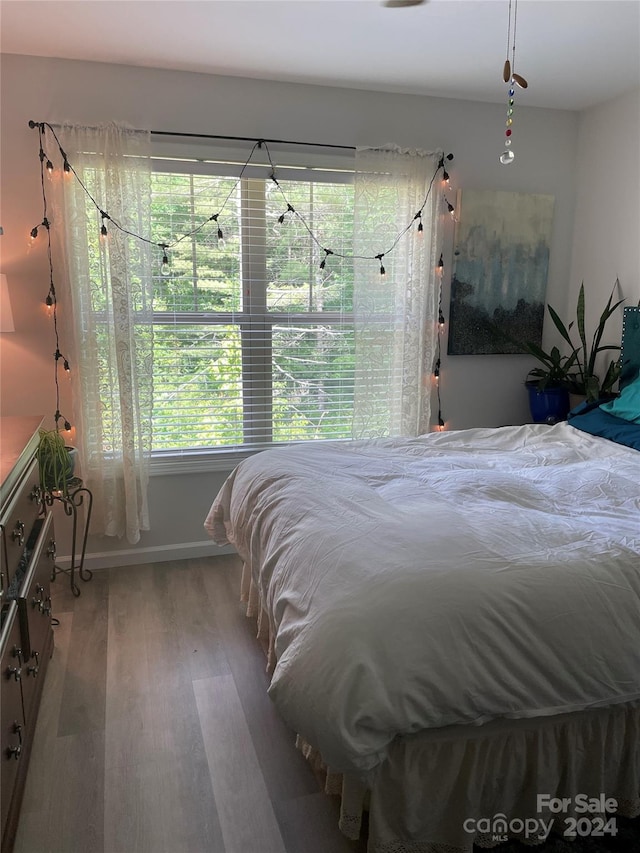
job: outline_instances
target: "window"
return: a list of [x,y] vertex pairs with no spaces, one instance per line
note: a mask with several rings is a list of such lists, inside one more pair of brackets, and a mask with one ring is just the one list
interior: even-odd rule
[[[170,275],[162,275],[159,259],[154,274],[154,336],[153,449],[159,451],[262,446],[274,442],[351,437],[354,370],[353,291],[353,261],[324,253],[323,248],[350,255],[352,250],[353,190],[348,174],[305,169],[274,182],[265,170],[248,170],[241,180],[225,174],[225,164],[184,162],[158,159],[152,178],[152,241],[178,244],[169,251]],[[206,220],[222,210],[216,222]],[[286,208],[289,203],[302,219]]]

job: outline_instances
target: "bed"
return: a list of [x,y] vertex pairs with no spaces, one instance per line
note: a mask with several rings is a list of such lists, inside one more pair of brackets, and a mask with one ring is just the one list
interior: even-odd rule
[[242,462],[224,483],[204,523],[217,544],[234,544],[244,563],[243,594],[269,643],[270,695],[307,756],[326,766],[329,780],[340,779],[342,797],[341,830],[356,838],[364,805],[369,811],[368,853],[459,853],[514,837],[535,845],[553,833],[612,831],[611,815],[640,815],[640,309],[624,309],[622,394],[612,404],[582,407],[568,422],[436,433],[420,437],[305,444],[267,450]]

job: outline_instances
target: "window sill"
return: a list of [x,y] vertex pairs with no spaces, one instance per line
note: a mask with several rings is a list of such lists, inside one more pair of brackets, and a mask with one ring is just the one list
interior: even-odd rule
[[309,443],[347,443],[352,439],[329,439],[325,441],[316,439],[311,441],[272,443],[261,446],[238,448],[232,448],[174,451],[155,451],[152,455],[150,466],[150,476],[161,476],[179,474],[205,473],[218,471],[231,472],[239,463],[253,455],[269,449],[279,448]]
[[150,465],[150,476],[179,475],[220,471],[229,472],[245,459],[267,448],[243,449],[187,451],[178,452],[162,451],[153,454]]

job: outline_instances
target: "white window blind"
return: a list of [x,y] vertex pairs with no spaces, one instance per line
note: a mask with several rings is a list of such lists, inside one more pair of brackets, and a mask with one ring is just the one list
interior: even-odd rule
[[[227,162],[158,159],[152,179],[152,240],[176,245],[169,251],[170,275],[161,275],[160,256],[154,274],[154,340],[153,449],[159,451],[263,446],[275,442],[351,437],[354,381],[353,262],[349,257],[352,253],[353,189],[348,172],[306,169],[278,170],[278,183],[270,179],[268,168],[247,168],[240,182]],[[197,227],[221,210],[218,220]],[[322,248],[330,248],[335,254],[327,256]],[[300,216],[287,210],[289,203]]]

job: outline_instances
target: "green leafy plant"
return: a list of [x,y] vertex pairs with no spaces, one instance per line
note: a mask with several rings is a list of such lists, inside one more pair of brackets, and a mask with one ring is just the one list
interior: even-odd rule
[[68,484],[73,475],[74,465],[73,449],[66,446],[62,435],[57,429],[47,430],[40,428],[39,433],[39,441],[36,453],[39,466],[40,481],[43,488],[49,491],[60,491],[67,495]]
[[571,335],[574,321],[565,326],[556,311],[549,305],[548,310],[558,331],[571,348],[571,352],[567,365],[570,369],[565,380],[566,386],[571,393],[585,396],[588,402],[596,400],[604,394],[610,393],[619,378],[621,368],[619,356],[609,361],[602,381],[596,371],[596,361],[600,353],[607,351],[620,351],[620,345],[601,344],[606,325],[610,317],[624,300],[613,301],[614,294],[619,285],[617,278],[588,346],[586,332],[584,283],[581,284],[577,303],[575,324],[577,328],[579,343],[575,343]]
[[[570,348],[569,354],[562,354],[558,347],[553,347],[548,353],[535,343],[525,342],[521,344],[522,349],[536,358],[543,365],[532,370],[527,378],[531,381],[536,381],[540,390],[550,387],[563,387],[573,394],[584,396],[587,401],[593,401],[611,392],[620,375],[621,366],[618,357],[609,362],[602,381],[596,371],[596,362],[599,354],[605,351],[620,351],[620,347],[616,345],[601,344],[606,325],[610,317],[624,300],[613,302],[613,296],[620,283],[617,279],[589,343],[586,330],[584,283],[580,288],[576,310],[576,319],[567,325],[563,322],[557,312],[551,305],[546,306],[556,328]],[[577,330],[577,342],[572,335],[574,324]]]
[[559,349],[556,345],[548,353],[535,343],[527,342],[522,345],[527,352],[537,358],[544,366],[533,368],[527,376],[527,382],[535,382],[540,392],[548,388],[567,388],[571,380],[571,369],[577,359],[574,353],[568,356],[561,354]]

